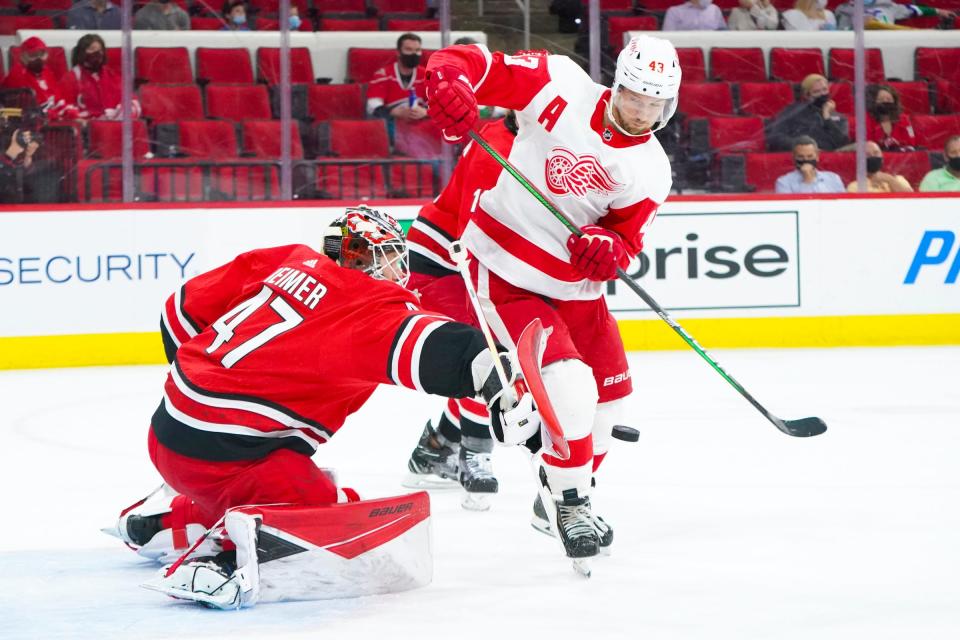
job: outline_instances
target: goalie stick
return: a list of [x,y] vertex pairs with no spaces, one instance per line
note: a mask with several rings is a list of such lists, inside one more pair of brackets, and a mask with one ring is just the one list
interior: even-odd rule
[[[784,420],[771,413],[762,405],[736,380],[720,366],[693,337],[689,334],[636,282],[622,269],[617,267],[617,277],[637,295],[722,377],[765,417],[783,433],[797,437],[807,437],[819,435],[825,432],[827,428],[826,423],[818,417],[807,417],[794,420]],[[585,234],[515,167],[508,160],[504,158],[476,131],[470,130],[468,135],[512,176],[572,233],[579,237]]]

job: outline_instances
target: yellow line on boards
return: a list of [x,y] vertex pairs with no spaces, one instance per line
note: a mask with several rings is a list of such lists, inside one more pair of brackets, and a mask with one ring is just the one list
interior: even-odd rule
[[[680,324],[705,348],[784,348],[807,347],[937,345],[960,344],[960,314],[927,314],[915,315],[683,319]],[[114,365],[162,364],[166,362],[158,332],[139,333],[91,334],[50,336],[0,337],[0,369],[17,369]],[[656,319],[620,320],[619,324],[626,349],[630,351],[649,350],[676,350],[688,348],[682,339],[662,320]]]

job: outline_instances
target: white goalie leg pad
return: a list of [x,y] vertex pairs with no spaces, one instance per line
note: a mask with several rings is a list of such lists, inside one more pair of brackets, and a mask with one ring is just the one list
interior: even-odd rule
[[432,580],[433,565],[431,545],[429,496],[425,491],[401,496],[320,507],[281,505],[239,507],[228,511],[224,522],[230,537],[237,547],[237,581],[241,589],[241,605],[247,607],[260,602],[332,599],[398,592],[425,586]]
[[625,414],[626,398],[622,398],[597,404],[592,431],[594,455],[602,455],[608,452],[611,444],[613,426],[624,423],[623,417]]
[[590,367],[580,360],[566,359],[546,365],[542,371],[543,381],[567,441],[583,438],[591,433],[598,399],[596,382]]

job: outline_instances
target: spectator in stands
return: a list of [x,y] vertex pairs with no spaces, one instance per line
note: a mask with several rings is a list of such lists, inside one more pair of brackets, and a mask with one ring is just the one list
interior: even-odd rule
[[688,0],[682,4],[673,6],[667,9],[661,30],[668,31],[715,30],[725,30],[727,26],[720,9],[710,0]]
[[876,84],[867,86],[866,93],[867,114],[866,131],[867,139],[878,143],[883,150],[890,151],[912,151],[916,145],[915,135],[908,115],[903,112],[898,93],[894,88],[887,85]]
[[793,143],[793,156],[796,169],[779,177],[775,184],[775,193],[844,193],[844,186],[840,177],[835,173],[818,169],[819,150],[816,140],[809,136],[799,136]]
[[246,2],[243,0],[229,0],[224,4],[223,14],[225,23],[220,30],[226,31],[230,30],[241,31],[249,31],[250,29],[247,17]]
[[67,25],[68,29],[91,30],[108,30],[121,28],[121,13],[119,8],[108,0],[81,0],[72,6],[67,15]]
[[943,167],[928,172],[924,177],[919,187],[920,192],[960,192],[960,135],[953,135],[946,140],[943,153],[945,162]]
[[786,151],[792,148],[793,141],[797,136],[806,135],[816,140],[820,149],[832,151],[848,143],[845,118],[837,113],[836,104],[829,96],[829,84],[824,76],[817,74],[810,74],[801,82],[801,99],[782,110],[768,126],[766,134],[769,148],[773,151]]
[[769,0],[739,0],[740,6],[732,9],[727,22],[730,30],[775,30],[779,25],[779,15],[776,9]]
[[837,29],[837,22],[835,14],[827,8],[827,0],[796,0],[794,8],[783,12],[782,17],[783,26],[785,30],[811,31],[822,30],[829,31]]
[[421,63],[422,38],[412,33],[404,33],[397,40],[397,61],[387,65],[376,72],[367,89],[367,114],[376,117],[386,117],[411,121],[419,121],[426,117],[424,80],[426,69]]
[[[952,11],[916,4],[899,4],[891,0],[864,0],[864,26],[868,29],[897,29],[910,28],[896,25],[896,21],[923,16],[938,16],[943,19],[951,20],[956,16]],[[854,2],[849,0],[837,7],[836,12],[839,28],[843,30],[853,30]]]
[[[71,68],[61,82],[64,97],[67,102],[76,105],[79,109],[79,119],[95,119],[118,120],[123,117],[121,79],[120,73],[107,64],[107,54],[103,39],[98,34],[87,34],[80,38],[71,55]],[[132,98],[132,116],[136,118],[140,116],[140,105],[136,99]]]
[[46,64],[48,53],[46,45],[40,38],[33,36],[25,40],[20,48],[20,64],[12,67],[9,74],[0,85],[3,89],[29,89],[33,91],[37,104],[49,119],[75,119],[79,113],[76,107],[65,100],[58,80]]
[[[901,175],[887,173],[881,170],[883,166],[883,152],[875,142],[870,141],[866,143],[866,159],[867,187],[869,193],[900,193],[913,192],[914,190],[907,179]],[[855,179],[847,185],[847,192],[858,193],[858,184]]]
[[140,30],[190,30],[190,18],[186,11],[171,0],[152,0],[136,12],[134,19],[134,28]]
[[40,159],[37,153],[42,144],[32,130],[7,126],[0,134],[0,149],[4,150],[0,156],[0,203],[12,204],[21,203],[44,203],[57,202],[59,198],[58,188],[62,177],[50,161]]

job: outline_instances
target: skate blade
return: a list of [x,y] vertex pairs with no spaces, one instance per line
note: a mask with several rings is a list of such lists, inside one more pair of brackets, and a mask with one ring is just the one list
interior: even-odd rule
[[572,566],[575,572],[582,577],[589,579],[592,575],[590,563],[589,559],[585,558],[572,559]]
[[121,535],[119,530],[116,525],[112,527],[104,527],[99,529],[104,533],[110,536],[118,539],[123,540],[123,536]]
[[464,492],[461,501],[461,505],[465,510],[481,512],[489,510],[491,506],[490,496],[495,494],[485,493],[474,493]]
[[451,490],[460,488],[459,482],[434,475],[427,475],[408,473],[401,483],[401,486],[412,489],[439,490]]
[[163,585],[156,583],[147,582],[139,585],[141,588],[162,593],[172,598],[179,600],[194,602],[205,607],[226,610],[239,609],[241,606],[239,590],[233,593],[228,593],[221,596],[212,596],[208,594],[200,593]]
[[536,518],[531,520],[531,526],[537,531],[541,533],[550,537],[556,537],[554,532],[552,530],[548,521],[546,521]]

